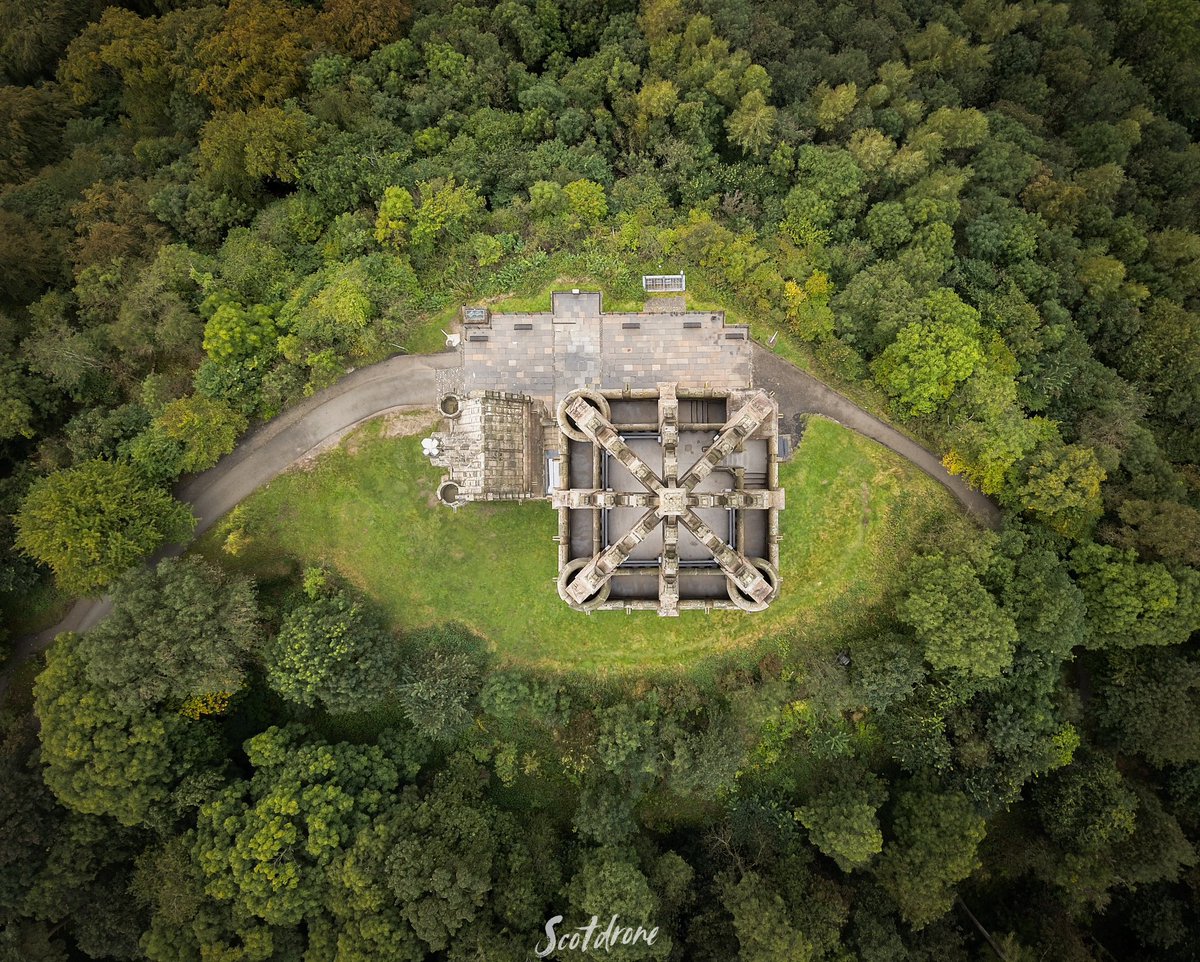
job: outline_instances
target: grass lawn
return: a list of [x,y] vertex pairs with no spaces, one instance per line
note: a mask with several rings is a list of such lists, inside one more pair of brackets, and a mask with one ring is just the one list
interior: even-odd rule
[[220,547],[231,522],[217,526],[200,542],[199,550],[215,560],[268,579],[287,575],[306,564],[329,563],[374,598],[399,630],[450,620],[462,621],[484,636],[502,659],[546,669],[620,673],[694,670],[712,656],[739,652],[752,659],[763,647],[800,653],[829,648],[885,600],[918,535],[931,524],[968,524],[945,489],[887,450],[831,422],[814,417],[794,458],[780,470],[788,504],[781,517],[782,596],[763,614],[686,612],[665,620],[652,613],[599,612],[590,616],[570,610],[556,594],[555,515],[546,503],[469,505],[455,512],[435,504],[433,494],[442,473],[421,457],[418,437],[383,438],[380,423],[368,424],[341,447],[322,456],[311,469],[291,471],[252,496],[237,510],[236,522],[250,541],[234,558]]

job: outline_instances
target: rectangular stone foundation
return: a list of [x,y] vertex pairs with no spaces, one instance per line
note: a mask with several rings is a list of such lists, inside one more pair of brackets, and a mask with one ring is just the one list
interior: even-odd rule
[[456,401],[460,409],[447,420],[449,429],[436,435],[440,450],[431,463],[448,469],[450,478],[458,487],[458,499],[465,502],[526,500],[545,497],[543,438],[544,405],[524,395],[493,391],[478,391]]

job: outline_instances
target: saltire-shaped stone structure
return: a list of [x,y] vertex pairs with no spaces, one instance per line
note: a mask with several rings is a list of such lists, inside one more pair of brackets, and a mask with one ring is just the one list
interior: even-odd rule
[[[654,390],[607,392],[580,389],[564,397],[557,410],[561,454],[560,487],[550,495],[559,513],[559,593],[568,604],[580,610],[656,608],[660,615],[672,616],[687,608],[762,610],[778,595],[778,513],[785,505],[777,474],[778,408],[764,390],[690,390],[665,382]],[[681,470],[681,437],[691,451],[714,425],[680,419],[681,399],[732,411],[700,453]],[[657,422],[636,423],[613,418],[611,406],[654,399],[657,403]],[[747,554],[746,514],[754,512],[766,517],[758,527],[757,554]],[[713,597],[712,579],[703,577],[702,570],[716,568],[724,575],[725,597]],[[653,560],[634,558],[652,536],[662,541]],[[637,590],[612,591],[614,581],[626,574],[637,580]],[[578,550],[587,539],[587,526],[581,519],[591,522],[593,550],[585,556]],[[572,460],[591,457],[591,472],[571,469]],[[647,572],[653,567],[657,576],[657,592],[647,592]],[[609,524],[632,508],[637,516],[627,523]],[[587,487],[571,486],[570,478],[590,475]],[[752,446],[757,470],[748,471],[746,454]],[[689,534],[686,558],[681,555],[681,529]],[[725,534],[716,529],[714,519],[725,520]]]

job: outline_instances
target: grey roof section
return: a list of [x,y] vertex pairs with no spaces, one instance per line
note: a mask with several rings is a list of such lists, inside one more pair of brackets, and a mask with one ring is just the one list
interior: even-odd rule
[[697,387],[728,390],[748,387],[752,382],[751,342],[745,326],[726,325],[723,312],[650,310],[638,312],[604,313],[599,292],[555,292],[550,312],[507,314],[491,312],[489,326],[471,329],[475,336],[487,335],[486,341],[464,338],[462,380],[455,387],[460,391],[494,390],[523,393],[552,405],[578,387],[617,391],[626,386],[646,389],[664,381]]

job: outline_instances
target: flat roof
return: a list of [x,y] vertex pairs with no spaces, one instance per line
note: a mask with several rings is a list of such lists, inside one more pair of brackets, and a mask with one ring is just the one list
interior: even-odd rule
[[553,405],[575,389],[618,390],[625,387],[648,388],[665,381],[726,390],[749,387],[752,378],[751,341],[746,326],[726,324],[723,311],[680,311],[680,299],[651,299],[644,311],[604,313],[599,292],[553,292],[551,311],[514,313],[466,309],[463,315],[482,320],[467,327],[460,348],[462,356],[461,382],[452,386],[457,393],[485,390],[520,392]]

